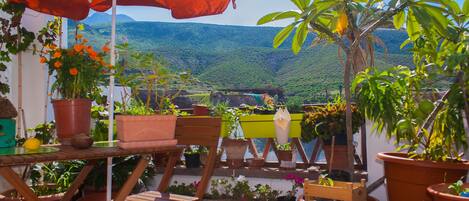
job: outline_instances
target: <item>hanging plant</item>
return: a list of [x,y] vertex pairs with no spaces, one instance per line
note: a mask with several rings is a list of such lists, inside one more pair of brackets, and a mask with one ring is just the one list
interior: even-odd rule
[[35,35],[34,33],[21,26],[21,21],[23,14],[25,10],[25,6],[20,4],[12,4],[5,1],[0,1],[0,10],[7,15],[0,16],[0,22],[2,27],[0,30],[0,95],[5,95],[10,92],[10,88],[7,83],[9,78],[1,73],[7,71],[7,63],[12,62],[10,55],[14,55],[26,50],[32,43],[34,41]]

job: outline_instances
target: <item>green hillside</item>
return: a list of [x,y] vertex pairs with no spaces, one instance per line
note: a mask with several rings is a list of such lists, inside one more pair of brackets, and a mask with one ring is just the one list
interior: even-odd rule
[[[326,91],[330,94],[338,93],[338,90],[342,83],[342,68],[337,56],[337,47],[331,44],[305,48],[299,55],[294,55],[289,49],[288,42],[284,45],[277,49],[272,48],[272,40],[280,28],[268,27],[252,27],[216,25],[189,23],[135,22],[127,22],[117,24],[118,41],[127,40],[136,49],[144,51],[150,51],[165,57],[173,69],[189,69],[202,81],[216,88],[246,88],[272,86],[283,88],[288,96],[311,102],[317,102],[324,101]],[[378,48],[378,55],[377,66],[384,67],[399,64],[411,64],[411,54],[399,49],[400,44],[406,39],[406,32],[391,30],[378,30],[375,34],[383,40],[387,46],[388,54],[384,55],[382,48]],[[110,39],[110,25],[87,25],[85,35],[98,46],[103,44]],[[311,34],[308,40],[311,41],[314,36]],[[75,27],[71,23],[69,27]]]

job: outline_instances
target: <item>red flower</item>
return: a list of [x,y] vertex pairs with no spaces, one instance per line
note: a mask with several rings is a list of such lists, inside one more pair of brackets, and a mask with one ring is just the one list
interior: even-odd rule
[[75,76],[78,74],[78,69],[76,68],[71,68],[69,71],[70,75]]

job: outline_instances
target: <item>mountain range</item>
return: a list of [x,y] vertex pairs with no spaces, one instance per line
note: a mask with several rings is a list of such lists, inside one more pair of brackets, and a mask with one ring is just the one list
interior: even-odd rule
[[[327,96],[331,96],[338,93],[342,85],[343,71],[338,55],[338,47],[333,44],[310,45],[315,36],[310,33],[303,51],[295,56],[290,49],[291,39],[287,40],[283,45],[276,49],[272,48],[272,41],[276,34],[281,28],[277,27],[258,27],[221,25],[190,23],[177,23],[130,21],[121,20],[117,25],[118,44],[126,40],[133,48],[141,51],[152,52],[165,58],[173,70],[190,70],[200,80],[215,89],[224,88],[239,88],[282,87],[290,100],[312,102],[323,102]],[[373,34],[380,38],[387,47],[376,47],[377,53],[376,66],[385,68],[396,65],[412,65],[412,54],[407,50],[401,50],[400,45],[407,37],[406,32],[388,29],[380,29]],[[84,35],[98,47],[110,40],[110,23],[109,16],[98,16],[94,15],[84,21],[85,29]],[[70,28],[75,27],[71,21]],[[126,18],[122,14],[121,19],[131,18]]]

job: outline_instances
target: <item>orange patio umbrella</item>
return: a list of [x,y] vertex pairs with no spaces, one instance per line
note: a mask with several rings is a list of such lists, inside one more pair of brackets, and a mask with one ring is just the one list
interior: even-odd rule
[[[117,0],[117,5],[126,6],[147,6],[164,8],[170,10],[174,18],[179,19],[198,17],[203,16],[220,14],[224,12],[229,4],[232,0]],[[88,16],[90,9],[100,12],[108,11],[112,6],[112,0],[32,0],[9,0],[9,2],[16,3],[20,3],[25,5],[29,8],[36,11],[56,16],[64,17],[76,20],[82,20]]]

